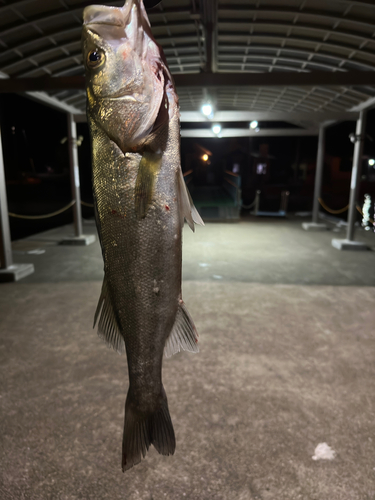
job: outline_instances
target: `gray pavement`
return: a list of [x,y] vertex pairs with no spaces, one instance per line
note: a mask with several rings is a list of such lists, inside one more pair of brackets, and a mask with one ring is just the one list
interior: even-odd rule
[[[0,363],[1,391],[0,499],[117,500],[208,499],[249,500],[375,500],[375,308],[375,252],[340,252],[331,247],[331,238],[345,236],[344,230],[310,233],[301,230],[301,220],[250,220],[232,224],[211,223],[193,233],[184,228],[183,296],[200,334],[200,354],[180,353],[164,362],[163,377],[178,446],[173,457],[160,457],[153,448],[141,464],[123,474],[120,467],[124,402],[127,389],[126,359],[106,348],[92,329],[92,319],[101,286],[102,264],[98,243],[87,247],[68,247],[55,244],[73,229],[64,227],[14,243],[15,262],[33,262],[37,272],[18,283],[0,285]],[[317,444],[325,442],[336,452],[334,460],[312,460]],[[359,230],[356,237],[375,247],[375,235]],[[92,234],[94,226],[86,223],[85,231]]]

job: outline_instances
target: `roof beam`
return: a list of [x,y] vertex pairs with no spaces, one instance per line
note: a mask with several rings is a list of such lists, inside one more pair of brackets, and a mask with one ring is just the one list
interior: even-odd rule
[[219,38],[228,37],[251,37],[250,31],[238,28],[234,30],[233,28],[229,29],[228,28],[224,29],[222,26],[228,24],[232,26],[240,24],[244,25],[245,24],[250,27],[263,28],[271,28],[271,32],[275,28],[285,29],[286,33],[292,28],[297,28],[305,34],[312,33],[314,37],[318,33],[324,35],[337,35],[343,38],[350,38],[364,42],[373,42],[374,40],[371,35],[366,35],[361,31],[353,32],[348,30],[334,29],[321,25],[311,25],[305,24],[291,25],[289,22],[272,20],[260,20],[256,19],[255,21],[249,21],[247,22],[239,20],[228,22],[219,22]]
[[261,112],[253,111],[217,111],[214,115],[213,119],[209,120],[198,111],[181,111],[181,122],[199,123],[206,122],[243,122],[255,120],[260,121],[295,121],[297,122],[306,120],[310,122],[321,123],[325,121],[336,120],[334,121],[355,120],[358,118],[358,112],[354,111],[350,112],[311,112],[307,113],[297,112],[288,112],[266,111]]
[[39,102],[59,111],[64,112],[75,114],[80,112],[79,108],[62,102],[55,98],[50,96],[44,92],[26,92],[27,97],[31,98],[31,99]]
[[[374,64],[336,54],[328,53],[325,51],[319,51],[297,48],[293,46],[280,47],[279,45],[264,44],[248,45],[250,46],[229,45],[222,43],[220,45],[219,60],[243,60],[245,56],[246,58],[277,59],[282,61],[295,62],[325,68],[339,70],[337,71],[348,70],[344,67],[338,65],[342,62],[357,66],[357,69],[373,71],[374,69]],[[314,55],[327,60],[332,61],[332,64],[314,61]],[[310,60],[294,58],[295,54],[307,57],[311,57]],[[287,55],[291,53],[293,57],[283,57],[283,53]],[[265,53],[264,50],[273,51],[276,53]],[[372,52],[371,57],[375,57]]]
[[85,76],[55,77],[57,78],[46,76],[46,77],[30,78],[4,78],[0,80],[0,93],[24,92],[31,91],[65,90],[70,89],[85,89]]
[[209,87],[232,86],[318,86],[316,85],[326,86],[375,85],[375,71],[358,71],[339,72],[316,71],[312,72],[304,72],[250,73],[235,73],[197,74],[173,74],[177,87],[195,87],[205,86]]
[[[290,72],[266,73],[208,73],[174,74],[173,76],[177,87],[250,87],[282,87],[287,86],[291,87],[310,86],[334,86],[375,85],[375,71],[339,72],[316,71],[304,73]],[[68,77],[13,78],[0,79],[0,93],[58,90],[75,89],[85,89],[85,80],[84,76],[77,75]]]
[[[312,59],[310,60],[296,57],[273,54],[265,54],[260,52],[256,53],[242,54],[228,53],[220,52],[218,59],[218,65],[234,65],[246,67],[247,66],[255,66],[259,65],[258,61],[265,61],[265,66],[271,66],[272,60],[277,59],[276,64],[272,66],[274,70],[281,66],[277,64],[279,60],[283,63],[291,63],[297,69],[308,71],[313,67],[330,71],[335,70],[339,72],[347,71],[345,69],[336,65],[329,64]],[[279,52],[293,52],[293,50],[286,51],[282,48],[278,48]],[[373,66],[368,65],[367,69],[373,70]],[[309,68],[303,68],[303,64],[311,67]],[[244,58],[249,58],[249,61],[244,61]],[[324,58],[324,53],[320,55]],[[309,55],[308,51],[306,55]],[[266,62],[270,60],[270,63]],[[297,65],[300,65],[299,69]]]
[[[222,123],[231,122],[249,122],[253,120],[262,121],[281,121],[298,123],[299,126],[303,126],[303,122],[307,122],[310,130],[315,129],[315,124],[331,121],[357,120],[358,116],[358,112],[354,111],[348,112],[341,112],[337,113],[333,112],[310,112],[306,113],[300,112],[294,112],[264,111],[260,112],[252,111],[217,111],[210,121],[199,112],[195,111],[181,111],[180,123],[209,123],[218,122]],[[86,114],[82,113],[75,115],[75,122],[86,122]],[[301,129],[290,129],[298,134]],[[182,129],[181,133],[187,130]],[[198,129],[204,131],[205,129]]]
[[[327,9],[323,10],[315,9],[305,9],[301,10],[288,7],[277,7],[273,5],[269,7],[250,8],[246,5],[238,5],[234,4],[226,5],[221,4],[219,10],[218,17],[218,23],[252,23],[252,19],[255,14],[262,18],[266,14],[274,15],[276,18],[280,18],[280,14],[288,15],[292,18],[297,15],[300,15],[306,18],[320,19],[324,22],[329,19],[335,22],[339,22],[344,21],[348,24],[355,24],[360,29],[364,27],[372,29],[373,25],[370,19],[364,18],[354,18],[350,16],[340,16]],[[243,14],[243,18],[239,19],[236,17],[230,17],[232,12],[239,12]],[[299,26],[298,21],[295,26],[295,28]],[[288,24],[292,24],[291,20]]]
[[356,111],[358,112],[363,110],[367,110],[371,109],[375,107],[375,97],[372,97],[367,100],[351,108],[351,111]]
[[[25,92],[27,97],[60,111],[70,113],[74,115],[81,112],[79,109],[74,106],[65,103],[43,92],[37,91],[40,89],[30,89]],[[0,87],[3,81],[4,82],[11,80],[5,74],[0,72]],[[11,91],[8,92],[18,92],[17,90]]]
[[[339,58],[344,57],[337,54],[336,49],[340,51],[344,50],[349,54],[353,52],[365,54],[366,57],[375,58],[373,51],[361,45],[356,47],[343,41],[339,42],[331,39],[323,40],[313,37],[296,35],[292,33],[288,36],[277,33],[268,32],[255,32],[250,35],[243,32],[238,34],[233,33],[228,37],[221,33],[219,38],[220,44],[220,49],[237,49],[242,51],[248,48],[263,48],[274,47],[263,41],[266,39],[278,42],[278,44],[273,46],[283,50],[292,50],[295,48],[300,51],[300,46],[312,45],[315,47],[310,51],[316,55],[333,56]],[[245,45],[249,39],[252,45]],[[299,44],[297,48],[295,44]],[[280,41],[282,45],[280,48]]]
[[[219,138],[242,137],[274,137],[278,136],[282,137],[299,136],[318,136],[318,128],[308,129],[290,129],[286,128],[270,129],[261,129],[257,132],[247,128],[228,128],[222,130]],[[181,138],[218,138],[210,129],[181,129]]]
[[203,0],[201,4],[202,10],[202,19],[205,31],[206,63],[205,71],[209,72],[217,72],[217,27],[218,5],[218,0]]

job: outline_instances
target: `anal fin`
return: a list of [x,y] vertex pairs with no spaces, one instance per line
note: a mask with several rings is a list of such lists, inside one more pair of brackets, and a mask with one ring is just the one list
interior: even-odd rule
[[181,301],[176,316],[175,322],[170,334],[166,341],[164,352],[165,356],[169,357],[183,350],[196,353],[199,352],[198,344],[198,334],[193,321],[183,301]]
[[118,326],[111,302],[106,281],[104,277],[101,294],[98,303],[94,318],[94,328],[99,318],[98,329],[98,336],[105,341],[107,345],[115,350],[121,355],[125,350],[125,342]]

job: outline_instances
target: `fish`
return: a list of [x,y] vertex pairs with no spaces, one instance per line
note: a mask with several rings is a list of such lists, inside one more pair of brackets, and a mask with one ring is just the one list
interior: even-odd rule
[[198,332],[181,296],[182,230],[185,220],[193,231],[195,224],[205,225],[193,203],[184,181],[180,161],[180,132],[178,95],[162,49],[154,39],[142,0],[127,0],[123,7],[91,5],[85,8],[83,15],[82,50],[86,76],[87,111],[92,153],[92,180],[96,221],[104,264],[104,278],[94,321],[98,326],[98,335],[111,347],[120,353],[126,352],[129,382],[126,400],[122,452],[122,470],[126,471],[142,461],[151,445],[162,455],[174,455],[176,445],[174,430],[162,381],[163,354],[168,357],[182,350],[198,352]]

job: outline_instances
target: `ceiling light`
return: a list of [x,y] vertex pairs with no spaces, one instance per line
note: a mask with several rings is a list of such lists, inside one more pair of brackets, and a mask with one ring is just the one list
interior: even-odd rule
[[202,114],[207,117],[208,117],[213,114],[213,108],[211,104],[210,103],[206,103],[202,105],[201,110]]
[[250,128],[252,129],[256,129],[258,126],[258,121],[256,120],[252,120],[254,121],[250,122]]
[[255,131],[257,134],[260,130],[260,128],[258,127],[257,128],[256,126]]
[[205,154],[202,156],[202,160],[206,162],[206,160],[207,162],[209,158],[207,154]]
[[212,132],[217,135],[220,134],[221,130],[221,125],[219,124],[214,124],[212,127]]
[[370,166],[374,166],[375,164],[375,159],[370,159],[369,158],[368,163]]

